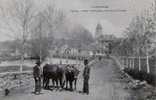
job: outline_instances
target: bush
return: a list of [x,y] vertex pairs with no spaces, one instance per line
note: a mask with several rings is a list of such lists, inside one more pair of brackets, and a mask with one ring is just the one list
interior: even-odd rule
[[146,80],[149,84],[156,85],[155,80],[156,82],[155,78],[156,80],[156,76],[152,74],[149,74],[144,71],[139,71],[135,69],[125,68],[124,71],[125,72],[131,76],[133,77],[131,78],[137,79],[141,81]]

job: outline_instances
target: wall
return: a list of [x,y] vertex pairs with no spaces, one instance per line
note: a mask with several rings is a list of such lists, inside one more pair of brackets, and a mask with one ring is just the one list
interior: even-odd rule
[[29,71],[25,72],[27,71],[23,72],[12,72],[0,73],[0,95],[4,95],[5,92],[4,91],[5,89],[9,89],[10,91],[10,92],[14,90],[14,89],[18,89],[24,87],[24,86],[28,86],[32,85],[33,79],[32,74],[33,73]]

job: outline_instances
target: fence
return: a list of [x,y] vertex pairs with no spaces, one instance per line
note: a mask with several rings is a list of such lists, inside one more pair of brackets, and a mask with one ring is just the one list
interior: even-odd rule
[[33,84],[30,82],[34,82],[31,80],[33,79],[32,74],[32,72],[30,71],[24,71],[22,72],[10,72],[0,73],[0,95],[4,95],[5,89],[11,90],[11,91],[15,89],[27,88],[28,87]]
[[119,57],[120,61],[120,62],[123,66],[124,68],[123,69],[127,68],[136,70],[141,71],[143,71],[147,73],[155,74],[156,72],[156,61],[155,57]]
[[154,57],[118,57],[118,59],[123,70],[132,76],[137,79],[146,80],[149,82],[150,82],[155,84],[156,78],[156,58]]
[[54,54],[53,57],[56,58],[64,58],[76,60],[76,59],[78,60],[82,60],[92,57],[89,55],[77,55],[65,54],[67,55],[63,54]]

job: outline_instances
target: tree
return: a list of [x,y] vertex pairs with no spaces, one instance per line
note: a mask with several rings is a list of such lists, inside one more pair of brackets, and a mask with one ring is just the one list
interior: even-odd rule
[[[149,54],[152,50],[153,51],[151,47],[152,42],[151,38],[155,37],[156,35],[155,29],[156,23],[156,1],[151,8],[145,10],[142,14],[137,16],[133,19],[129,25],[129,26],[126,31],[127,38],[126,36],[124,43],[121,43],[121,47],[125,47],[126,46],[122,44],[124,44],[128,45],[128,51],[133,51],[128,55],[135,55],[139,56],[140,59],[140,56],[144,56],[148,57],[146,59],[147,70],[148,74],[150,72],[149,67]],[[125,50],[125,49],[126,48],[122,49]],[[128,42],[125,42],[126,41]],[[140,70],[140,67],[139,68]]]
[[55,6],[56,5],[47,5],[47,7],[42,13],[42,15],[44,18],[45,19],[48,30],[48,36],[52,36],[52,37],[60,32],[61,33],[60,31],[64,29],[63,24],[64,26],[64,22],[66,19],[66,17],[63,11],[61,10],[56,9]]
[[154,27],[154,22],[151,17],[143,15],[139,15],[141,16],[136,16],[132,21],[126,31],[127,37],[126,36],[127,40],[128,41],[130,42],[129,46],[133,49],[133,55],[139,55],[137,56],[146,55],[145,52],[146,52],[146,48],[150,48],[146,46],[150,44],[150,38],[154,36],[155,32],[153,31],[155,30]]
[[31,38],[30,42],[31,46],[31,56],[36,57],[34,58],[39,58],[41,63],[45,58],[45,56],[46,58],[49,52],[48,51],[50,48],[50,44],[52,43],[52,39],[51,35],[50,38],[47,34],[47,31],[44,31],[47,29],[46,25],[45,20],[42,14],[44,13],[40,12],[36,17],[34,21],[35,25],[36,26],[33,26]]
[[49,51],[51,48],[52,43],[54,40],[54,32],[57,30],[61,23],[63,23],[64,19],[64,16],[62,11],[60,10],[56,10],[53,5],[48,5],[44,10],[39,13],[38,14],[35,18],[32,31],[31,42],[31,52],[32,56],[34,56],[40,59],[40,61],[42,61],[49,55]]
[[75,25],[73,29],[71,29],[69,35],[68,34],[69,39],[71,39],[77,41],[76,45],[77,43],[77,48],[81,48],[79,49],[84,48],[90,44],[93,43],[94,40],[92,35],[87,29],[80,25]]
[[9,5],[9,7],[7,8],[1,7],[1,17],[5,18],[1,20],[3,23],[3,25],[7,31],[7,32],[12,34],[13,35],[9,35],[14,38],[14,39],[19,41],[21,46],[21,58],[20,71],[22,71],[23,64],[24,60],[25,48],[26,42],[29,38],[30,35],[31,23],[36,13],[34,8],[33,1],[29,0],[14,0],[10,3],[13,5]]

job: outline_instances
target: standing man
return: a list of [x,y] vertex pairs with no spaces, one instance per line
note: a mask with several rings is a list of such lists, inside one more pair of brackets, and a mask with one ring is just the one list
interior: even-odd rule
[[33,68],[33,74],[35,82],[35,89],[34,93],[36,94],[40,94],[41,90],[41,72],[42,74],[40,64],[41,64],[40,61],[37,61],[35,66]]
[[84,61],[84,65],[85,67],[83,73],[83,79],[84,77],[83,86],[83,93],[86,93],[88,96],[89,92],[89,85],[90,71],[90,67],[88,65],[88,60],[86,58]]

